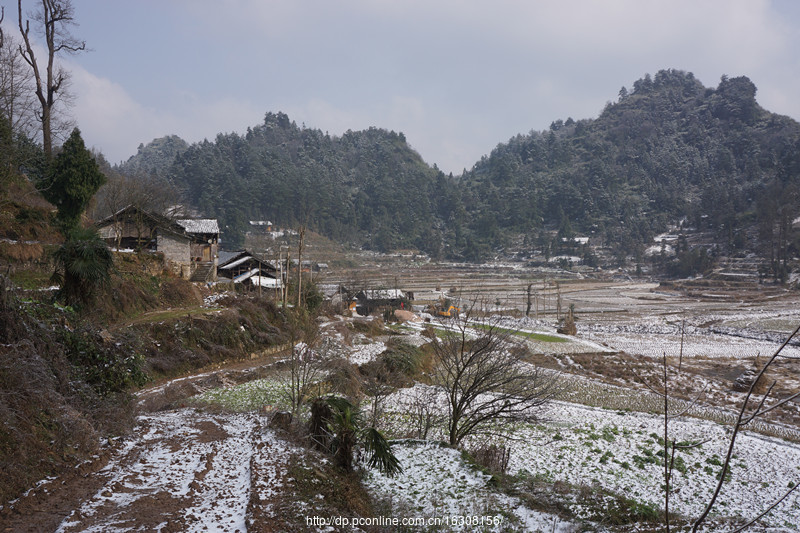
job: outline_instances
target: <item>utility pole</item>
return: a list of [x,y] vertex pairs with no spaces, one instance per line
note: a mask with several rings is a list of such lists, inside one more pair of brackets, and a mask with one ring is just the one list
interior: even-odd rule
[[298,256],[298,268],[297,297],[297,306],[300,310],[302,299],[302,253],[304,241],[305,232],[306,230],[305,226],[301,226],[299,233]]
[[561,299],[560,284],[557,280],[555,283],[557,292],[557,320],[560,320],[561,306]]
[[282,279],[282,264],[281,266],[282,258],[282,250],[280,246],[278,248],[278,256],[276,259],[276,273],[278,276],[278,283],[276,283],[276,292],[275,296],[276,302],[280,300],[280,293],[283,282]]
[[532,303],[531,301],[532,283],[527,284],[526,296],[527,294],[526,303],[526,307],[525,316],[529,318]]
[[287,250],[285,264],[285,283],[283,283],[283,307],[285,310],[287,305],[288,291],[288,285],[289,277],[290,269],[289,271],[290,261],[290,251],[287,246]]

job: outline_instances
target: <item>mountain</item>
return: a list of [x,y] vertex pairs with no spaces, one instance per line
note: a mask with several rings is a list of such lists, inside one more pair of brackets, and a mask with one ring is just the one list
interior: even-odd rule
[[168,167],[174,162],[176,156],[186,151],[189,147],[188,143],[176,135],[171,135],[155,139],[146,145],[140,143],[136,155],[132,156],[125,162],[118,166],[118,170],[122,173],[127,175],[146,174],[153,174],[158,175],[163,174]]
[[555,121],[548,131],[520,135],[500,145],[461,178],[466,190],[465,201],[476,215],[472,220],[495,223],[483,233],[529,232],[548,227],[593,234],[622,253],[636,254],[670,223],[685,220],[687,225],[716,234],[717,241],[732,249],[746,245],[744,230],[756,223],[768,242],[779,217],[784,224],[798,213],[797,192],[800,176],[800,125],[792,119],[767,112],[755,102],[756,87],[747,77],[723,78],[716,89],[706,88],[690,73],[666,69],[635,82],[631,91],[622,88],[618,103],[609,104],[596,120]]
[[248,129],[245,135],[219,134],[214,142],[205,141],[191,146],[177,156],[166,172],[171,180],[185,190],[190,204],[207,215],[219,218],[227,246],[240,243],[249,219],[269,219],[283,226],[297,226],[304,224],[331,238],[385,251],[398,248],[414,248],[430,250],[429,242],[442,241],[437,233],[440,220],[446,219],[447,199],[453,192],[455,184],[434,168],[429,167],[407,143],[403,134],[375,128],[358,132],[349,131],[340,137],[333,137],[318,130],[299,127],[283,113],[268,113],[261,125]]
[[[281,225],[305,224],[332,238],[377,250],[415,247],[436,256],[470,260],[483,258],[525,235],[526,247],[554,254],[565,237],[581,234],[606,247],[623,263],[627,256],[641,262],[643,251],[657,234],[676,224],[709,234],[729,254],[755,249],[775,265],[797,254],[798,243],[791,235],[791,221],[799,214],[798,189],[800,178],[800,123],[765,110],[755,101],[756,87],[747,77],[722,78],[717,88],[705,88],[691,73],[665,69],[636,81],[630,90],[623,86],[617,102],[609,103],[597,119],[556,121],[545,131],[521,134],[499,145],[460,177],[447,176],[427,163],[408,145],[403,134],[374,128],[337,137],[296,125],[283,113],[267,113],[263,123],[247,130],[246,135],[228,134],[176,151],[171,165],[161,161],[161,171],[187,192],[189,202],[209,216],[220,218],[228,243],[239,243],[249,218],[268,218]],[[134,164],[153,150],[150,144],[125,164]]]

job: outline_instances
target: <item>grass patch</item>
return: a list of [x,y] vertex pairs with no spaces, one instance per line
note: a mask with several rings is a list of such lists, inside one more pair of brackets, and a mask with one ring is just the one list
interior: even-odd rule
[[206,307],[199,305],[193,307],[177,309],[162,310],[143,313],[127,321],[126,325],[142,324],[160,322],[184,318],[188,316],[193,316],[209,314],[219,312],[219,309]]
[[488,325],[481,324],[474,326],[478,329],[487,330],[492,330],[500,333],[511,334],[522,337],[529,340],[552,343],[566,343],[570,340],[558,336],[541,333],[530,332],[526,332],[504,328],[494,327]]
[[50,280],[53,272],[33,269],[27,269],[25,270],[18,270],[10,274],[9,276],[13,283],[23,289],[31,290],[35,290],[48,287],[52,284]]
[[226,409],[239,412],[275,408],[286,410],[290,408],[286,400],[284,389],[284,384],[279,381],[268,379],[259,379],[231,387],[223,387],[209,390],[191,399],[193,403],[219,406]]

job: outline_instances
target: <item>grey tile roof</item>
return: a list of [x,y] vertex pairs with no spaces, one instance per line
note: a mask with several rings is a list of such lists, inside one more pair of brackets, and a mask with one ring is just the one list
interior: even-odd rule
[[219,227],[216,219],[176,219],[175,222],[184,228],[187,233],[208,233],[219,234]]

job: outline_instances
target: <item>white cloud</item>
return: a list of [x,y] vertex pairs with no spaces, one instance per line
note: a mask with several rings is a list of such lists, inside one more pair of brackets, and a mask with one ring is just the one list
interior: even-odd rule
[[[557,2],[501,0],[489,3],[482,0],[364,0],[276,2],[257,0],[187,0],[153,5],[146,15],[175,30],[146,36],[150,63],[119,46],[103,58],[104,42],[93,42],[91,73],[73,67],[78,104],[74,112],[88,142],[98,145],[112,161],[129,157],[139,143],[174,132],[191,141],[212,138],[217,132],[238,131],[260,122],[266,111],[284,111],[299,124],[336,134],[372,126],[402,131],[428,162],[447,171],[460,172],[514,134],[547,127],[555,119],[595,117],[623,85],[628,86],[646,73],[669,67],[693,72],[706,86],[716,86],[721,75],[747,75],[759,86],[758,101],[769,110],[800,118],[800,102],[794,97],[800,90],[797,17],[787,17],[769,0],[565,0]],[[140,38],[140,33],[121,28],[114,36],[120,43]],[[127,72],[116,74],[102,63],[128,66]]]
[[77,97],[73,111],[87,146],[97,148],[112,163],[123,161],[135,153],[139,144],[170,134],[176,134],[189,142],[195,142],[207,138],[213,139],[218,132],[240,132],[257,121],[260,113],[251,103],[231,97],[205,101],[191,93],[183,93],[184,105],[168,110],[150,108],[140,104],[120,85],[112,81],[95,75],[74,64],[71,68],[75,93]]

